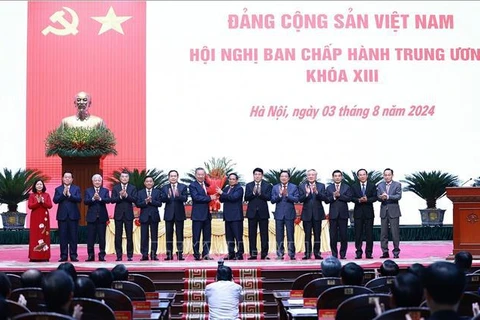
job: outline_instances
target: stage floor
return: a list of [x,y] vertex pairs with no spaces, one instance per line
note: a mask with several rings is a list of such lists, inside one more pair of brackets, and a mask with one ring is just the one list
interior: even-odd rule
[[[427,265],[439,260],[445,260],[448,255],[452,253],[453,247],[452,241],[416,241],[414,242],[401,242],[400,246],[401,250],[400,258],[395,260],[400,266],[405,268],[414,263],[421,263]],[[59,245],[52,245],[52,256],[49,262],[40,262],[30,263],[28,257],[28,245],[1,245],[0,250],[0,271],[13,271],[17,272],[31,268],[36,268],[46,271],[58,268]],[[225,255],[214,255],[212,261],[194,261],[193,255],[185,255],[186,261],[164,261],[165,255],[159,254],[160,261],[140,261],[140,255],[134,255],[133,262],[126,261],[125,255],[121,263],[125,264],[131,272],[154,271],[177,271],[189,268],[216,268],[218,261]],[[270,260],[247,260],[249,255],[245,255],[245,260],[237,261],[225,261],[225,264],[234,268],[258,268],[266,270],[299,269],[316,269],[320,264],[321,260],[302,260],[303,254],[298,252],[295,260],[290,260],[286,254],[285,260],[276,260],[274,252],[269,254]],[[79,257],[79,262],[73,262],[78,271],[89,271],[101,267],[112,268],[119,263],[115,261],[116,257],[113,253],[106,256],[106,262],[85,262],[87,255],[86,245],[79,245],[78,249]],[[343,264],[354,261],[365,268],[378,268],[384,259],[380,259],[381,251],[379,242],[374,244],[374,259],[354,259],[355,255],[354,243],[350,242],[348,247],[346,260],[341,260]],[[473,265],[480,266],[480,260],[476,260]],[[331,253],[327,252],[322,254],[324,258]]]

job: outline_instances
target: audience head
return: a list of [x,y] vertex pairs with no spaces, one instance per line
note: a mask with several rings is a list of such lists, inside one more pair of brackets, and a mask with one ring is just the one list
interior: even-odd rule
[[43,290],[46,305],[49,312],[55,312],[65,314],[68,312],[70,305],[74,292],[74,283],[70,275],[62,270],[55,270],[45,277],[44,281]]
[[422,264],[418,263],[414,263],[409,267],[407,268],[407,272],[411,273],[415,275],[421,279],[422,279],[423,275],[424,270],[425,272],[425,268]]
[[91,279],[86,277],[78,277],[75,284],[75,288],[74,297],[77,298],[88,298],[95,299],[95,293],[96,289],[95,285]]
[[90,279],[92,280],[95,285],[96,288],[110,288],[112,287],[113,277],[111,271],[105,268],[99,268],[95,270],[90,274]]
[[423,274],[423,283],[425,290],[425,294],[428,306],[432,311],[432,313],[439,310],[456,310],[465,288],[466,282],[465,273],[456,265],[452,263],[440,261],[441,262],[436,262],[426,268]]
[[0,273],[0,298],[7,299],[10,295],[12,287],[11,288],[11,283],[8,277],[5,273],[1,272]]
[[123,264],[119,264],[115,266],[111,271],[113,278],[114,281],[128,281],[128,277],[129,273],[125,265]]
[[329,256],[321,262],[321,270],[324,277],[340,277],[340,273],[342,269],[342,267],[341,263],[338,258],[331,256]]
[[26,271],[21,275],[21,278],[22,288],[31,287],[41,288],[43,284],[43,275],[39,270],[35,269],[31,269]]
[[364,272],[363,268],[357,264],[352,262],[346,264],[342,267],[340,277],[341,275],[341,281],[343,285],[356,285],[360,286],[363,284]]
[[233,277],[232,270],[230,267],[223,265],[219,265],[217,271],[217,275],[216,277],[217,281],[232,281]]
[[472,262],[473,258],[471,253],[466,251],[460,251],[462,252],[458,252],[455,256],[454,263],[462,270],[466,273],[468,273],[472,265]]
[[393,261],[388,259],[383,262],[379,270],[380,275],[383,276],[397,276],[399,273],[399,267],[396,262]]
[[420,279],[417,275],[407,272],[397,275],[391,287],[391,298],[393,307],[397,308],[404,307],[419,307],[423,300],[423,286]]
[[77,280],[77,273],[75,268],[73,264],[69,262],[63,262],[65,263],[61,263],[58,267],[57,270],[62,270],[69,274],[74,282]]

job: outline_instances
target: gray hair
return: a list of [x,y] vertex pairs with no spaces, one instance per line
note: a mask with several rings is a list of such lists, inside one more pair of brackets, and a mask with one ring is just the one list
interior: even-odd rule
[[99,179],[103,180],[102,176],[99,174],[94,174],[92,177],[92,181],[97,178],[101,178]]
[[342,266],[340,260],[334,256],[330,256],[321,262],[321,270],[324,277],[340,277],[340,274]]

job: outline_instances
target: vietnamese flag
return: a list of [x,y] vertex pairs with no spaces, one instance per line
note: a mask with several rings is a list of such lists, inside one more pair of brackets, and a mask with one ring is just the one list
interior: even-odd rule
[[64,117],[75,115],[76,109],[73,104],[76,93],[84,91],[90,94],[92,98],[90,113],[103,119],[109,129],[113,131],[117,141],[118,156],[107,156],[103,163],[104,180],[112,171],[123,167],[145,169],[146,163],[146,1],[94,1],[82,2],[56,1],[44,2],[31,1],[28,5],[27,81],[26,138],[26,168],[39,169],[52,178],[47,187],[52,196],[54,188],[61,183],[61,159],[57,157],[45,157],[45,140],[49,132],[57,128]]

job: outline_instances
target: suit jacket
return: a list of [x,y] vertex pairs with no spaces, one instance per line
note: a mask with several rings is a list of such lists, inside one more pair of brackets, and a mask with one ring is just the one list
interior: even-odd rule
[[222,194],[220,196],[220,202],[224,203],[223,210],[223,217],[224,221],[241,221],[244,219],[243,210],[243,201],[244,191],[242,187],[237,183],[232,189],[230,186],[225,187]]
[[81,201],[81,194],[80,189],[78,186],[71,184],[70,187],[70,197],[66,197],[63,193],[64,189],[64,184],[56,188],[55,191],[53,202],[58,205],[56,217],[57,221],[64,221],[68,219],[73,220],[80,220],[80,214],[78,205]]
[[471,319],[471,317],[465,317],[461,316],[456,312],[448,310],[441,310],[431,314],[427,319],[428,320],[460,320]]
[[184,204],[187,200],[188,196],[188,190],[186,185],[181,183],[177,183],[176,185],[179,196],[177,197],[173,196],[172,185],[168,184],[161,188],[161,202],[165,203],[164,220],[167,221],[171,221],[175,220],[177,221],[182,220],[186,220],[186,216]]
[[106,204],[110,202],[109,190],[103,187],[99,187],[99,192],[100,200],[94,200],[93,197],[95,193],[94,187],[90,187],[85,190],[84,203],[88,208],[86,215],[86,222],[95,222],[98,216],[100,222],[105,223],[109,219]]
[[209,203],[211,200],[210,196],[209,196],[198,182],[196,180],[189,185],[189,189],[192,200],[192,221],[204,221],[212,219],[209,208]]
[[146,203],[145,200],[147,197],[147,191],[144,187],[143,189],[139,190],[137,194],[137,206],[141,209],[139,218],[140,222],[144,223],[148,222],[149,215],[152,219],[152,222],[160,222],[160,216],[158,208],[162,206],[161,197],[161,193],[159,189],[155,188],[151,188],[151,196],[152,200],[150,203]]
[[121,220],[125,217],[126,220],[130,221],[134,219],[133,205],[137,202],[137,191],[136,187],[130,184],[127,184],[126,193],[127,191],[127,198],[121,198],[120,195],[122,188],[121,182],[113,187],[111,201],[110,199],[111,203],[115,203],[114,216],[115,220]]
[[258,211],[260,219],[269,219],[270,215],[268,205],[268,203],[271,199],[272,185],[264,180],[260,181],[260,194],[258,195],[252,194],[255,187],[255,182],[253,181],[246,185],[244,200],[248,202],[246,217],[251,219],[255,217],[257,211]]
[[335,200],[333,195],[336,189],[335,183],[333,183],[327,187],[326,191],[328,200],[330,204],[329,213],[329,219],[348,219],[349,215],[348,202],[351,202],[352,192],[350,187],[347,183],[343,182],[340,185],[340,197]]
[[295,184],[289,183],[287,185],[287,196],[282,196],[280,195],[282,184],[280,183],[272,187],[271,203],[276,205],[274,216],[275,220],[284,220],[282,219],[290,220],[294,220],[296,216],[296,213],[294,205],[299,199],[299,195],[298,188]]
[[354,209],[354,219],[374,219],[374,212],[373,203],[378,200],[377,193],[377,189],[373,182],[367,181],[365,188],[365,195],[367,198],[367,202],[362,202],[364,203],[359,202],[359,198],[363,196],[361,188],[361,182],[355,183],[351,186],[352,194],[352,201],[355,204]]
[[384,201],[380,200],[380,195],[386,192],[386,184],[384,180],[378,184],[377,191],[377,195],[381,203],[381,207],[380,216],[382,218],[386,218],[388,211],[388,216],[391,218],[396,218],[401,216],[400,208],[398,202],[402,196],[402,187],[400,182],[394,181],[391,182],[388,194],[388,199]]
[[310,185],[308,181],[299,185],[299,202],[303,203],[303,207],[301,217],[302,221],[313,221],[311,220],[320,221],[325,219],[325,215],[324,208],[321,201],[328,203],[328,199],[326,194],[325,185],[319,182],[315,182],[316,188],[318,192],[317,194],[311,193],[307,196],[306,187]]

